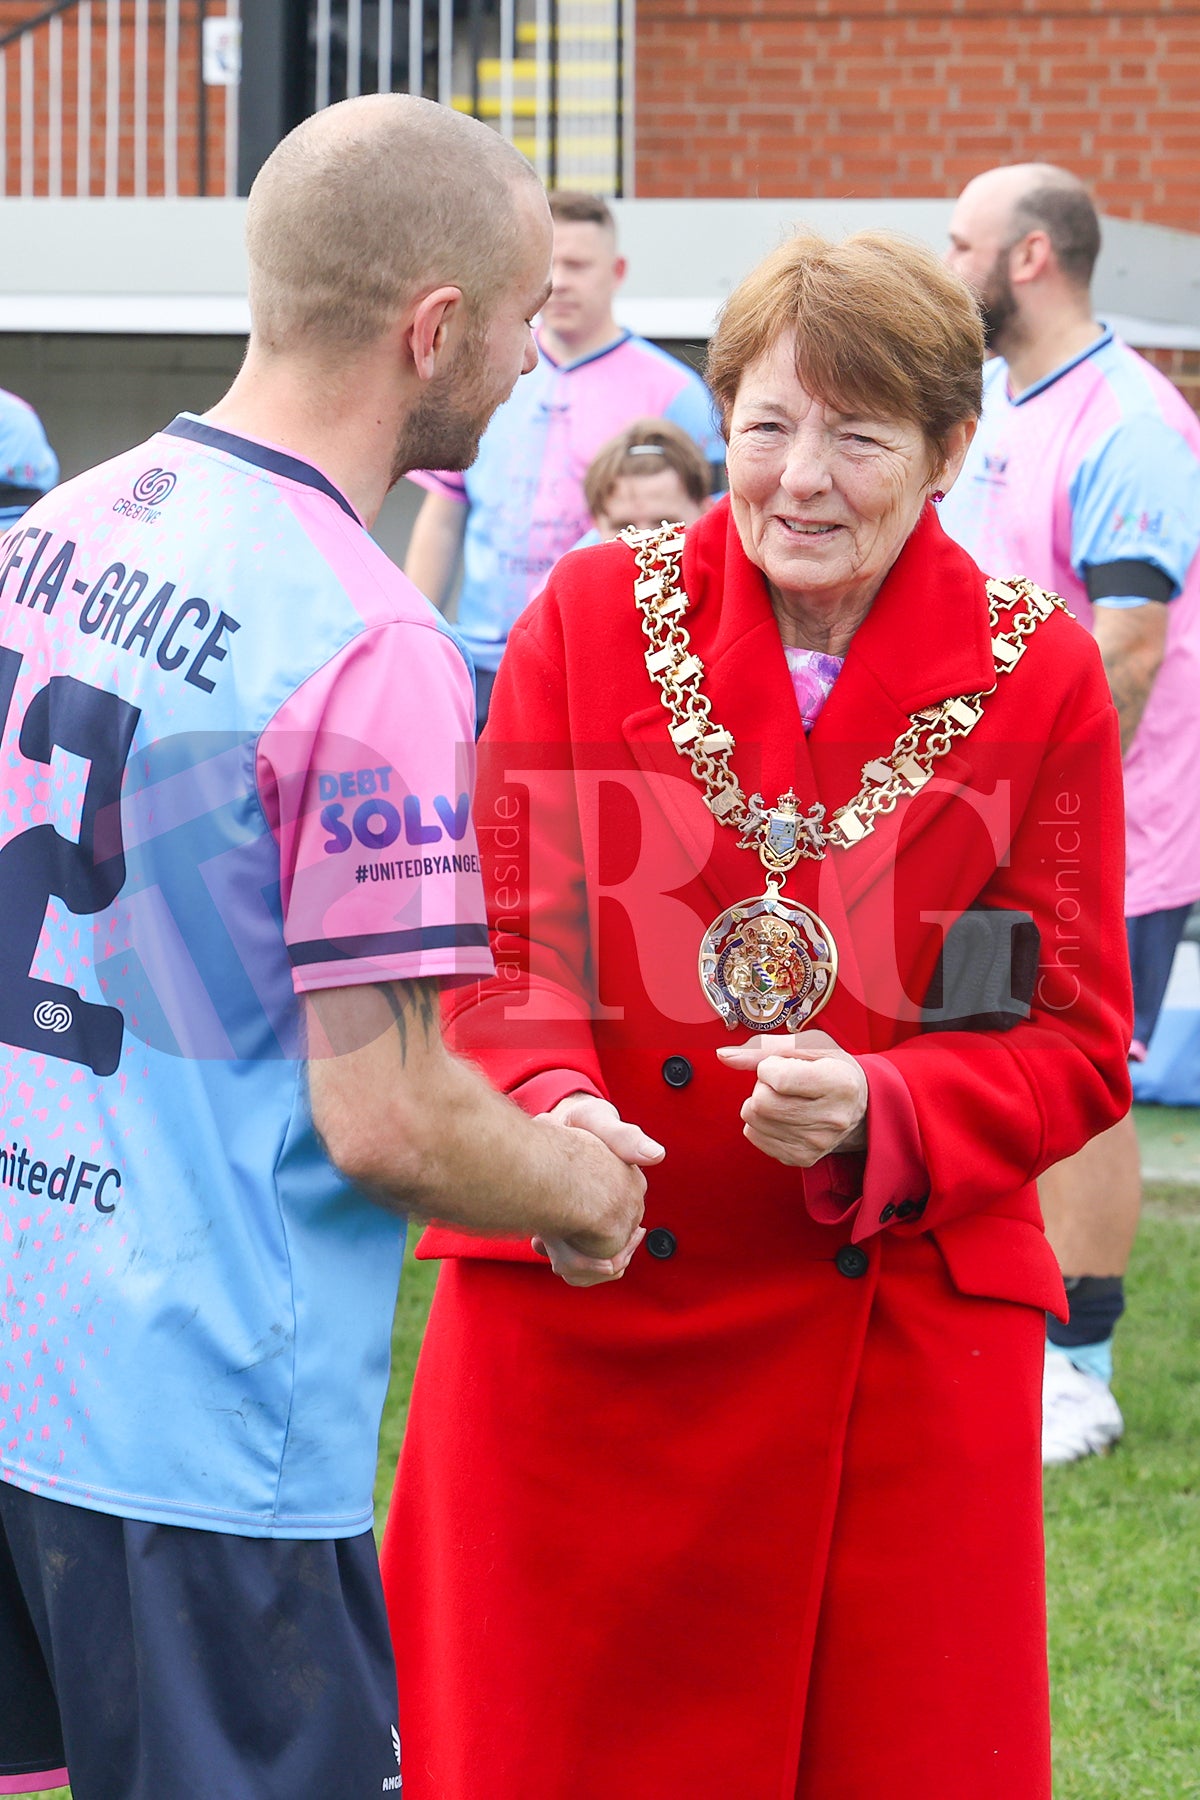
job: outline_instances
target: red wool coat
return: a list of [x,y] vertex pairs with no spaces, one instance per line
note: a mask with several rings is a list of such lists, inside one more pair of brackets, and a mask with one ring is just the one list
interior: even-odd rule
[[[456,1044],[533,1112],[592,1085],[668,1148],[650,1179],[645,1222],[658,1233],[618,1285],[572,1291],[520,1247],[427,1232],[423,1253],[444,1256],[383,1552],[399,1664],[406,1796],[426,1800],[1046,1800],[1050,1792],[1038,1434],[1044,1309],[1062,1307],[1061,1279],[1042,1232],[1033,1179],[1127,1109],[1128,986],[1122,913],[1123,836],[1116,722],[1093,641],[1061,612],[1043,622],[1014,671],[995,678],[983,578],[927,511],[882,589],[806,742],[767,594],[722,505],[689,532],[682,573],[713,719],[732,730],[742,789],[840,805],[859,789],[863,762],[888,753],[913,708],[995,686],[979,726],[938,763],[937,778],[851,849],[798,865],[786,888],[823,917],[841,951],[840,981],[818,1024],[872,1069],[872,1153],[798,1172],[762,1155],[743,1138],[738,1110],[752,1083],[713,1054],[731,1036],[701,995],[695,967],[701,930],[732,901],[762,892],[761,864],[709,815],[645,669],[631,553],[620,543],[568,557],[513,635],[495,692],[476,810],[497,929],[497,978],[452,997]],[[919,1029],[945,928],[976,904],[1032,913],[1042,937],[1032,1016],[1007,1032]],[[925,1167],[921,1194],[900,1194],[889,1152],[907,1133]]]

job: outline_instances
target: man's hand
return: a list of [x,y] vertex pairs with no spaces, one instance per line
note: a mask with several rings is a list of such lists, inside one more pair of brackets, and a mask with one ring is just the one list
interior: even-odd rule
[[[634,1170],[661,1162],[666,1150],[633,1124],[622,1120],[614,1105],[591,1094],[577,1093],[567,1097],[541,1118],[548,1123],[589,1132]],[[620,1279],[646,1233],[640,1224],[612,1254],[596,1255],[594,1244],[582,1249],[577,1239],[533,1237],[533,1249],[548,1258],[554,1271],[571,1286],[588,1286]],[[641,1176],[641,1188],[644,1193],[645,1179]]]
[[784,1164],[808,1168],[831,1152],[865,1150],[868,1089],[862,1066],[822,1031],[806,1031],[796,1034],[763,1035],[742,1044],[720,1047],[716,1053],[726,1066],[755,1074],[754,1090],[741,1109],[745,1136],[760,1150]]
[[[514,1102],[492,1090],[476,1067],[448,1052],[441,1035],[436,977],[320,991],[307,995],[308,1079],[313,1122],[332,1161],[363,1191],[395,1210],[486,1235],[527,1237],[536,1232],[599,1264],[610,1264],[628,1249],[642,1217],[645,1179],[637,1162],[662,1153],[629,1126],[612,1131],[615,1110],[591,1098],[581,1114],[561,1108],[567,1120],[532,1121]],[[578,1117],[599,1129],[571,1128]]]

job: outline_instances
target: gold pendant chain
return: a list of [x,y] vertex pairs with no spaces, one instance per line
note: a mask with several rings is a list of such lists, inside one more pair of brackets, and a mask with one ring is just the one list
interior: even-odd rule
[[[625,529],[620,537],[635,553],[638,572],[633,591],[649,646],[644,660],[670,718],[669,735],[679,753],[688,758],[709,809],[720,822],[741,831],[740,848],[755,848],[770,874],[781,879],[803,858],[822,860],[829,847],[847,849],[871,833],[879,817],[891,812],[901,799],[919,793],[933,775],[933,764],[980,722],[986,699],[997,685],[915,711],[887,757],[869,760],[862,768],[862,788],[825,823],[826,808],[818,801],[805,814],[791,789],[769,810],[758,793],[747,798],[730,764],[735,738],[711,718],[711,703],[701,686],[705,666],[693,651],[684,619],[691,601],[679,583],[684,540],[680,526],[665,525],[647,530]],[[1063,601],[1025,579],[986,581],[996,678],[1016,668],[1036,627],[1057,608],[1069,612]],[[1012,615],[1001,630],[1001,613]]]

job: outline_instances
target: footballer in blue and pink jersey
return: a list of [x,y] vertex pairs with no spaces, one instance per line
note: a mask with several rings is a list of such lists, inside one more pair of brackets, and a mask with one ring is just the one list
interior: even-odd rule
[[59,464],[36,412],[26,401],[4,389],[0,389],[0,533],[17,519],[59,480]]
[[5,777],[0,817],[0,1213],[1,1253],[0,1456],[5,1481],[111,1515],[256,1537],[343,1538],[370,1528],[377,1434],[404,1223],[351,1187],[315,1136],[304,1073],[300,997],[309,990],[419,977],[478,978],[491,970],[470,801],[473,778],[472,684],[464,655],[436,613],[374,544],[350,503],[313,464],[183,415],[154,439],[41,500],[0,542],[0,720]]
[[[1200,741],[1200,421],[1172,383],[1106,328],[1087,349],[1014,398],[1005,361],[997,357],[986,366],[983,417],[960,477],[939,508],[943,525],[990,575],[1024,575],[1059,593],[1085,625],[1092,624],[1093,606],[1166,602],[1169,612],[1165,654],[1124,764],[1127,825],[1126,916],[1135,917],[1177,909],[1200,897],[1200,809],[1193,798]],[[1157,581],[1154,595],[1146,595],[1146,569]],[[1122,570],[1139,584],[1123,592]]]
[[477,669],[495,672],[512,625],[559,559],[592,525],[583,487],[585,473],[600,447],[634,419],[645,416],[664,417],[687,432],[711,464],[723,464],[725,449],[708,390],[694,371],[645,340],[625,331],[605,346],[568,363],[557,363],[540,341],[537,367],[519,382],[508,400],[496,411],[482,439],[477,460],[465,473],[417,472],[409,477],[428,490],[468,507],[457,628]]

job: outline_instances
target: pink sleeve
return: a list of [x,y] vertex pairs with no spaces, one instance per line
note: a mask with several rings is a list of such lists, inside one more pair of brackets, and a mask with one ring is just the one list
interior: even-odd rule
[[406,478],[424,490],[464,504],[469,502],[464,478],[461,473],[448,471],[409,471]]
[[473,694],[470,676],[458,646],[436,626],[393,620],[363,632],[286,700],[259,740],[257,772],[260,797],[280,849],[283,926],[297,992],[416,977],[477,978],[492,973],[478,849],[471,812],[475,763]]
[[919,1220],[925,1209],[930,1184],[911,1095],[895,1064],[885,1057],[867,1054],[858,1058],[868,1083],[868,1149],[866,1153],[830,1155],[803,1172],[804,1196],[808,1212],[818,1223],[836,1225],[852,1220],[852,1240],[856,1243],[889,1225]]

